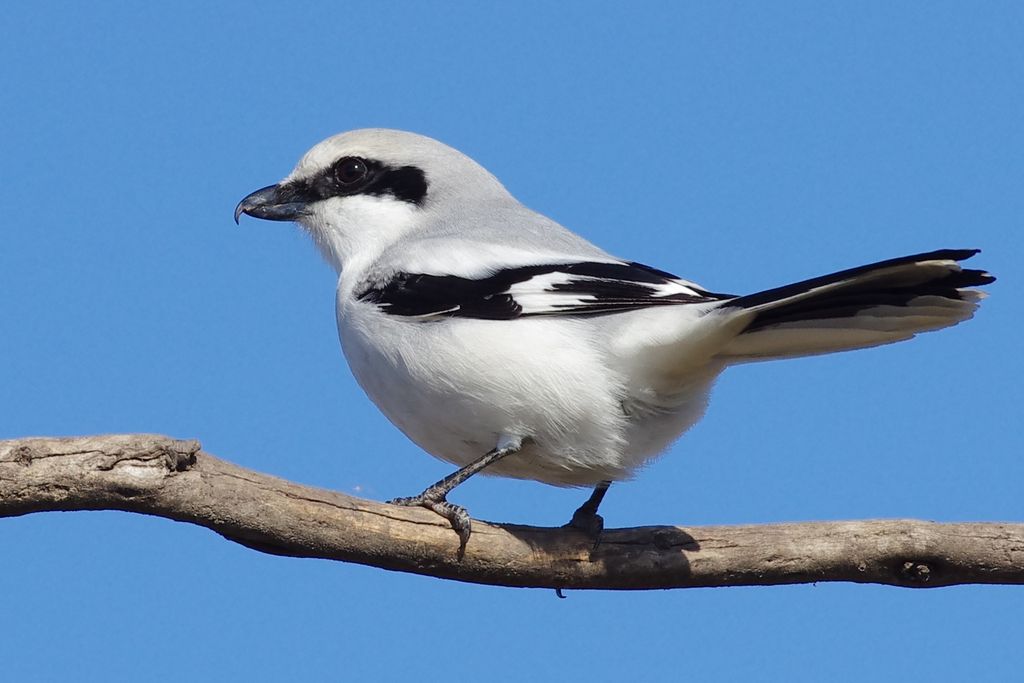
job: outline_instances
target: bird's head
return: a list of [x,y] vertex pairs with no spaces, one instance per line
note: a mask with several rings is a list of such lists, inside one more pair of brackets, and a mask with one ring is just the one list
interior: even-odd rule
[[297,222],[309,232],[327,260],[339,270],[354,259],[372,258],[407,234],[427,227],[442,231],[445,225],[459,221],[461,211],[471,213],[491,200],[507,200],[508,193],[492,175],[467,156],[431,138],[397,130],[363,129],[336,135],[321,142],[308,151],[284,180],[249,194],[238,203],[234,215],[237,222],[242,214],[269,220]]

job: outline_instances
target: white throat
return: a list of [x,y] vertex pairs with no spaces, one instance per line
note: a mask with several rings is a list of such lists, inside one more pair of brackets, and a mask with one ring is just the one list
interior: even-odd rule
[[370,264],[389,246],[395,243],[416,226],[420,211],[415,205],[387,196],[357,195],[330,199],[321,203],[313,214],[301,220],[301,224],[310,234],[325,260],[340,274],[344,270],[347,275],[354,275]]

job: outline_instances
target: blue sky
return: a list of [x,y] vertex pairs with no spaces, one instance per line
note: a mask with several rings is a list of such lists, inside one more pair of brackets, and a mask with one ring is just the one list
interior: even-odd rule
[[[365,126],[399,127],[437,137],[479,159],[523,201],[620,255],[681,274],[717,291],[748,292],[888,257],[943,247],[981,247],[977,263],[1000,277],[975,321],[882,350],[734,368],[719,381],[707,419],[633,482],[613,488],[603,508],[608,525],[742,523],[892,517],[946,520],[1022,519],[1020,305],[1024,182],[1024,12],[1017,3],[557,3],[189,3],[33,3],[5,8],[1,176],[7,198],[0,263],[0,437],[144,431],[200,439],[208,451],[258,471],[377,499],[413,494],[449,471],[403,438],[363,396],[343,364],[333,324],[333,274],[296,228],[230,218],[240,197],[285,175],[305,149],[329,134]],[[876,586],[828,585],[632,593],[531,591],[465,585],[344,564],[261,556],[197,527],[105,511],[0,519],[4,582],[0,592],[0,661],[9,680],[373,680],[438,673],[454,680],[832,679],[995,680],[1020,673],[1024,592],[1014,587],[962,587],[919,592]],[[586,494],[537,484],[478,478],[452,496],[484,520],[561,525]]]

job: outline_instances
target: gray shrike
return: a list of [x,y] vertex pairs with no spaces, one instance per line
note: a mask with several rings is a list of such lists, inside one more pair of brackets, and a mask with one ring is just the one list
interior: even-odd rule
[[357,382],[391,422],[428,453],[462,468],[412,498],[395,499],[392,503],[427,507],[449,520],[465,548],[472,527],[466,510],[445,500],[450,490],[477,472],[568,486],[595,487],[592,496],[575,512],[571,525],[598,535],[602,522],[596,511],[609,483],[624,479],[660,453],[703,416],[715,377],[732,364],[844,351],[900,341],[970,319],[984,294],[971,288],[995,281],[985,271],[962,268],[959,262],[978,253],[972,249],[947,249],[887,260],[744,296],[716,293],[662,270],[613,256],[546,217],[520,204],[494,176],[467,156],[431,138],[396,130],[368,129],[339,134],[314,146],[283,181],[248,194],[237,206],[234,215],[299,223],[338,272],[336,311],[341,346]]

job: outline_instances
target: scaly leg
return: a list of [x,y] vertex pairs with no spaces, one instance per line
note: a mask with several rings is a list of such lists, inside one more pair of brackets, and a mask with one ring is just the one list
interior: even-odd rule
[[564,526],[578,529],[595,538],[595,548],[600,537],[604,525],[603,518],[596,513],[611,483],[610,481],[601,481],[594,489],[591,495],[574,513],[570,522]]
[[446,497],[448,493],[471,476],[507,456],[520,450],[522,441],[516,441],[496,448],[470,464],[458,470],[432,485],[416,496],[392,499],[388,503],[403,506],[421,506],[429,509],[448,520],[460,539],[459,556],[463,554],[472,530],[471,519],[466,509],[447,501]]

